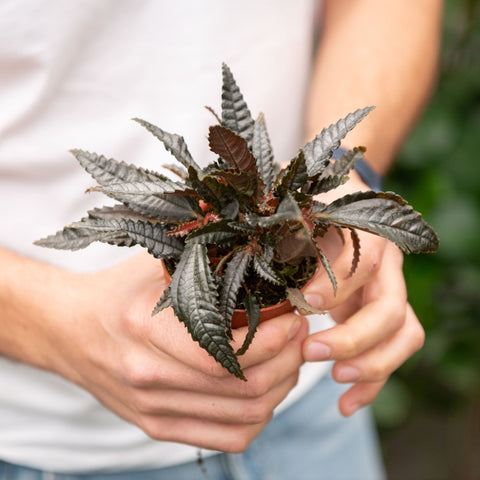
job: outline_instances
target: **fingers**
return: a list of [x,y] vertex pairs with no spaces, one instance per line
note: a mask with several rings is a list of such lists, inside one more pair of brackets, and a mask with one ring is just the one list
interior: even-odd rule
[[378,394],[385,384],[387,380],[379,382],[363,383],[358,383],[353,386],[345,393],[340,398],[338,404],[339,411],[343,416],[347,417],[352,415],[361,408],[370,404],[374,401]]
[[367,304],[343,323],[324,331],[310,336],[304,344],[304,356],[307,361],[317,361],[331,359],[335,360],[352,358],[377,345],[394,334],[405,323],[406,295],[406,289],[401,268],[401,262],[396,247],[388,244],[383,260],[382,267],[372,281],[363,289],[363,301]]
[[[382,238],[363,232],[358,232],[360,240],[360,259],[355,272],[351,275],[352,262],[354,255],[353,241],[346,234],[345,243],[339,256],[333,262],[327,252],[337,283],[337,290],[336,295],[330,280],[324,268],[320,266],[314,279],[304,290],[304,296],[309,303],[319,309],[330,310],[344,303],[351,295],[375,276],[380,268],[384,251],[388,242]],[[330,231],[327,239],[328,243],[340,242],[339,236]],[[333,251],[331,247],[327,246],[328,250]]]
[[[308,324],[305,318],[289,314],[263,323],[259,326],[258,341],[256,336],[250,355],[241,361],[247,382],[237,379],[203,351],[191,338],[188,334],[184,346],[178,348],[183,352],[181,356],[177,351],[173,357],[168,349],[164,351],[157,347],[153,352],[135,351],[124,353],[122,360],[120,381],[134,388],[147,390],[158,388],[201,392],[219,396],[248,398],[262,396],[278,384],[297,371],[303,362],[302,343],[308,335]],[[191,360],[197,358],[197,363]],[[271,338],[276,335],[277,339]]]
[[376,275],[332,312],[336,318],[343,322],[330,329],[312,335],[305,341],[303,346],[304,358],[308,361],[315,361],[331,359],[336,360],[331,374],[338,383],[355,383],[340,399],[339,408],[342,414],[351,415],[359,408],[373,401],[391,373],[401,365],[423,345],[424,332],[413,310],[406,300],[406,290],[402,270],[402,255],[393,244],[387,242],[381,266]]
[[384,343],[352,360],[335,362],[332,373],[334,379],[341,383],[358,382],[340,397],[339,406],[341,413],[347,416],[353,414],[356,410],[373,402],[390,375],[394,371],[423,346],[424,338],[424,331],[410,305],[408,305],[405,325],[394,336]]
[[[153,347],[160,353],[166,355],[199,372],[215,378],[225,378],[232,375],[218,363],[192,339],[184,326],[178,320],[169,309],[169,315],[156,323],[150,339]],[[248,351],[239,358],[242,368],[245,372],[249,368],[263,363],[277,356],[285,347],[289,341],[296,337],[299,331],[303,331],[303,335],[306,335],[307,321],[304,317],[293,313],[289,313],[260,323],[253,342]],[[241,346],[247,331],[247,326],[233,330],[233,337],[232,345],[234,349]]]
[[346,360],[337,361],[333,368],[332,374],[337,381],[343,383],[355,382],[359,381],[362,382],[383,381],[395,370],[417,351],[422,347],[424,339],[424,332],[415,314],[410,306],[408,306],[406,320],[402,328],[384,342],[354,358]]
[[260,391],[260,395],[254,396],[252,390],[248,397],[217,396],[210,393],[203,393],[174,389],[142,390],[135,393],[134,401],[131,406],[132,410],[142,417],[156,417],[165,416],[184,417],[201,419],[219,423],[232,424],[256,424],[261,423],[269,419],[273,410],[287,395],[296,384],[298,379],[298,369],[272,388],[264,393]]

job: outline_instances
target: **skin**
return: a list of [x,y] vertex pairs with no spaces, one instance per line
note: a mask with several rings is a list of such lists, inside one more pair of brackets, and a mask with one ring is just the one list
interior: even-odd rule
[[[358,145],[367,146],[366,158],[371,168],[384,175],[431,92],[438,57],[442,4],[440,0],[423,0],[418,2],[361,0],[328,0],[323,13],[323,40],[317,53],[307,113],[307,132],[310,139],[322,128],[360,107],[374,104],[377,108],[346,137],[344,144],[347,148]],[[402,271],[402,254],[392,243],[373,235],[361,232],[361,259],[356,273],[347,280],[353,254],[351,242],[348,238],[345,246],[341,245],[337,235],[328,235],[323,246],[330,259],[335,258],[332,266],[340,285],[335,297],[325,272],[319,271],[316,279],[304,293],[314,306],[330,311],[338,325],[326,331],[310,336],[304,344],[303,350],[305,361],[335,360],[333,375],[335,381],[354,384],[339,400],[339,410],[345,417],[373,401],[391,373],[423,345],[424,331],[407,300],[406,289]],[[348,183],[319,199],[327,202],[347,193],[369,189],[354,171]]]
[[[264,323],[259,327],[254,344],[240,361],[249,382],[238,380],[221,367],[199,347],[169,309],[162,312],[152,321],[150,310],[169,281],[162,263],[146,253],[139,254],[111,268],[92,274],[78,274],[29,260],[0,249],[0,260],[4,274],[0,281],[0,303],[2,307],[2,327],[0,331],[0,348],[3,354],[17,360],[57,373],[87,390],[106,406],[121,417],[138,426],[154,439],[180,442],[207,448],[236,452],[243,451],[271,419],[273,410],[296,384],[299,368],[303,362],[301,345],[308,335],[307,319],[293,314],[287,314]],[[234,344],[239,348],[246,333],[246,327],[234,330]]]
[[[287,314],[262,323],[251,347],[240,361],[249,382],[239,381],[224,370],[197,345],[168,308],[152,321],[150,311],[168,282],[162,264],[146,254],[139,254],[111,268],[91,274],[74,273],[30,260],[0,248],[0,354],[30,365],[56,373],[87,390],[116,414],[137,426],[154,439],[178,442],[230,452],[242,452],[271,419],[273,410],[296,384],[300,366],[306,361],[336,360],[332,375],[338,381],[354,380],[354,385],[340,399],[339,409],[345,416],[371,402],[392,371],[423,344],[423,330],[408,304],[401,267],[403,257],[394,246],[374,236],[361,233],[362,256],[357,272],[351,279],[343,280],[350,268],[352,249],[349,241],[343,247],[335,236],[326,236],[324,248],[333,260],[333,268],[340,282],[338,293],[334,296],[328,279],[321,269],[307,292],[310,301],[330,311],[339,324],[331,329],[308,337],[308,326],[305,317]],[[433,82],[441,2],[430,0],[416,2],[359,0],[325,1],[324,41],[316,59],[307,120],[307,131],[310,137],[326,125],[361,106],[375,104],[379,107],[347,139],[347,145],[363,144],[369,147],[367,158],[377,171],[384,172],[426,98]],[[367,188],[353,173],[351,179],[343,188],[345,192]],[[246,332],[242,327],[234,332],[234,343],[240,346]],[[339,60],[353,75],[339,75]],[[352,367],[359,371],[356,379],[346,378]],[[369,24],[375,25],[371,32],[363,26]],[[322,354],[320,344],[330,349]],[[395,123],[389,121],[395,111]]]

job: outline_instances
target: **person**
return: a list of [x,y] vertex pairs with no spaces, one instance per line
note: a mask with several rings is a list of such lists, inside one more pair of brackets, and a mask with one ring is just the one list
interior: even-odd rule
[[[241,382],[226,373],[194,343],[168,308],[152,320],[150,310],[168,283],[162,264],[145,253],[96,244],[77,253],[39,249],[32,242],[62,227],[98,204],[100,197],[78,195],[92,182],[65,151],[76,145],[157,170],[161,146],[126,120],[137,115],[185,138],[197,162],[205,164],[210,159],[205,137],[211,117],[201,106],[218,104],[221,61],[230,65],[253,113],[264,110],[277,160],[288,159],[304,141],[356,108],[375,104],[377,109],[345,138],[345,146],[366,145],[368,162],[375,173],[384,174],[432,90],[439,44],[441,1],[325,0],[321,6],[312,0],[247,0],[235,5],[217,0],[203,2],[117,1],[6,0],[0,4],[0,140],[0,194],[3,216],[0,238],[0,355],[0,479],[201,479],[204,467],[209,478],[285,478],[371,479],[384,478],[368,409],[391,373],[422,346],[424,333],[408,301],[402,271],[402,256],[393,244],[371,235],[361,234],[362,253],[357,272],[347,280],[353,246],[327,236],[324,245],[340,283],[336,297],[321,269],[304,294],[313,305],[328,310],[337,324],[325,327],[320,320],[290,313],[261,324],[252,347],[240,361],[249,382]],[[354,171],[349,181],[326,199],[368,187]],[[321,24],[319,48],[312,48],[317,24]],[[195,463],[198,448],[203,449],[203,467]],[[244,329],[236,330],[233,341],[243,338]]]

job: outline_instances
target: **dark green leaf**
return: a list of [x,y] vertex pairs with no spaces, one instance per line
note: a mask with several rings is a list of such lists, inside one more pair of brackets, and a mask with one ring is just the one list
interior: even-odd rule
[[118,197],[129,199],[129,196],[160,195],[158,194],[171,193],[186,194],[190,193],[185,185],[179,183],[167,182],[158,180],[154,181],[127,182],[111,183],[106,185],[95,187],[88,190],[101,192],[118,200]]
[[252,153],[255,158],[258,171],[265,186],[264,194],[267,195],[271,190],[273,186],[273,152],[266,127],[264,116],[262,113],[255,121],[253,132],[252,147]]
[[128,182],[135,182],[150,181],[155,182],[159,180],[163,182],[172,182],[167,177],[123,162],[112,159],[108,159],[102,155],[77,149],[73,149],[71,152],[83,168],[101,185],[107,185],[111,183]]
[[302,151],[300,151],[296,158],[291,161],[289,165],[282,174],[275,189],[275,196],[283,197],[288,192],[292,192],[303,186],[306,182],[308,178],[306,162],[305,157]]
[[318,178],[314,180],[310,186],[309,191],[310,194],[314,195],[329,191],[345,183],[349,179],[348,174],[350,170],[354,168],[356,162],[363,157],[364,148],[356,148],[343,154],[341,158],[329,163]]
[[186,243],[193,243],[212,244],[225,245],[230,243],[234,238],[238,236],[238,232],[233,229],[229,225],[229,219],[223,219],[217,222],[211,222],[202,227],[197,229],[190,233],[186,239]]
[[124,205],[114,205],[116,206],[97,208],[88,212],[88,216],[66,227],[55,234],[34,242],[37,246],[68,250],[77,250],[85,248],[93,242],[98,241],[119,246],[125,246],[129,247],[134,245],[134,241],[124,232],[120,231],[118,220],[129,218],[135,220],[144,219]]
[[132,119],[137,122],[149,131],[162,142],[167,150],[186,168],[190,166],[199,171],[201,170],[197,163],[193,159],[190,153],[183,137],[176,134],[172,134],[164,131],[158,127],[144,120],[137,118]]
[[351,268],[349,273],[347,279],[353,276],[358,266],[360,259],[361,252],[360,245],[360,239],[358,234],[356,230],[350,227],[350,232],[352,241],[353,249],[354,249]]
[[232,259],[227,265],[223,277],[222,287],[219,304],[220,311],[226,323],[227,331],[230,331],[230,324],[236,303],[237,294],[240,287],[245,278],[246,272],[251,260],[252,256],[251,248],[247,247],[239,250],[235,253]]
[[88,228],[74,227],[68,226],[63,229],[42,239],[35,241],[34,244],[38,246],[63,250],[77,250],[82,249],[88,246],[92,243],[96,241],[112,244],[119,246],[131,246],[135,243],[127,235],[116,232],[93,230]]
[[254,257],[253,266],[257,274],[267,281],[273,284],[278,285],[283,283],[282,279],[281,279],[263,256],[257,253],[255,253]]
[[149,195],[134,197],[132,200],[127,197],[123,197],[123,202],[133,210],[143,215],[162,222],[184,222],[197,217],[200,212],[198,205],[191,197],[165,194],[163,195]]
[[328,259],[322,250],[317,246],[317,250],[318,256],[322,264],[325,269],[332,284],[334,292],[334,294],[336,294],[337,288],[337,282],[334,274],[332,270],[329,262]]
[[227,370],[242,380],[246,380],[225,331],[225,325],[224,320],[217,308],[217,293],[216,286],[209,267],[206,248],[203,244],[192,243],[187,244],[175,271],[172,276],[170,287],[171,291],[172,306],[176,315],[186,326],[193,339],[222,365]]
[[229,226],[236,231],[240,233],[251,234],[255,234],[258,232],[257,231],[256,227],[246,222],[241,222],[229,221]]
[[438,239],[434,231],[421,217],[420,213],[416,212],[399,196],[391,192],[369,192],[359,192],[337,199],[315,216],[321,220],[327,220],[337,225],[356,228],[385,237],[396,244],[406,253],[435,252],[438,247]]
[[248,349],[252,342],[258,327],[260,320],[260,306],[258,301],[256,297],[250,293],[248,293],[244,301],[245,309],[247,315],[248,321],[248,329],[247,334],[241,347],[236,353],[237,356],[243,355]]
[[151,316],[153,316],[157,314],[161,311],[171,306],[171,302],[170,287],[167,287],[164,291],[161,297],[158,301],[152,312]]
[[230,186],[223,183],[216,178],[214,174],[202,175],[199,176],[197,171],[190,167],[189,170],[189,181],[191,185],[198,193],[202,200],[203,200],[210,205],[225,218],[237,218],[239,207],[239,203],[234,189]]
[[[162,186],[171,185],[173,190],[177,189],[178,184],[161,175],[112,159],[107,159],[103,156],[79,150],[71,150],[79,162],[100,185],[117,184],[121,182],[160,182]],[[176,221],[180,222],[192,219],[199,210],[197,205],[188,196],[144,195],[136,195],[123,196],[119,194],[116,198],[126,204],[129,208],[142,215],[155,218],[162,221]]]
[[223,82],[222,87],[222,125],[243,137],[249,145],[252,139],[254,121],[241,93],[229,68],[226,64],[222,64],[222,71]]
[[88,211],[89,218],[96,219],[120,219],[143,220],[147,220],[147,218],[142,216],[130,209],[126,206],[122,204],[117,204],[113,206],[106,206],[98,208]]
[[313,141],[306,144],[303,148],[306,160],[309,176],[312,177],[321,173],[328,164],[328,160],[332,155],[333,151],[340,146],[341,140],[345,137],[347,133],[355,127],[374,107],[366,107],[349,114],[344,118],[324,129],[317,135]]
[[153,223],[141,221],[124,220],[119,222],[121,226],[121,230],[127,233],[135,242],[143,247],[147,248],[148,252],[156,258],[164,258],[179,257],[184,249],[183,244],[179,239],[167,235],[168,229],[163,225],[159,223]]
[[221,178],[226,182],[240,195],[249,197],[255,194],[258,189],[258,178],[253,172],[247,171],[237,173],[232,170],[228,171],[222,171]]

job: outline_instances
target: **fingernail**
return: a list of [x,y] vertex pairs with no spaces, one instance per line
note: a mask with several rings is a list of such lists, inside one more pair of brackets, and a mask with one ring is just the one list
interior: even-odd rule
[[323,309],[324,307],[324,302],[323,298],[320,294],[308,293],[309,294],[305,294],[305,300],[312,306],[318,309]]
[[301,321],[300,319],[296,319],[293,323],[290,329],[287,337],[289,341],[295,337],[299,330],[301,325]]
[[322,343],[316,342],[311,342],[306,348],[305,360],[310,362],[317,361],[321,361],[328,360],[331,355],[331,348],[327,345]]
[[359,371],[355,368],[351,366],[347,366],[340,368],[337,373],[336,376],[337,381],[343,383],[350,383],[359,380],[360,376],[360,375]]
[[350,416],[357,412],[363,406],[359,403],[355,403],[350,406],[348,410],[347,415]]

